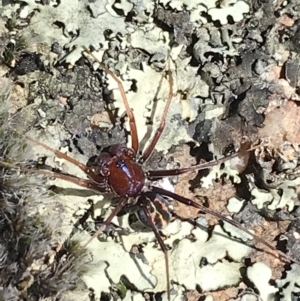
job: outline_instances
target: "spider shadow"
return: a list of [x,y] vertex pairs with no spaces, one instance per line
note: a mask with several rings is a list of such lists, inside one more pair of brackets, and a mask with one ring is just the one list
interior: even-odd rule
[[[216,225],[211,226],[207,226],[203,225],[196,220],[192,220],[188,219],[189,220],[184,220],[184,222],[187,222],[196,228],[196,227],[205,232],[209,235],[206,241],[207,242],[210,240],[213,235],[216,236],[221,237],[232,242],[247,246],[254,250],[261,252],[264,252],[270,255],[274,256],[274,254],[268,250],[263,249],[258,247],[254,244],[249,241],[249,240],[245,241],[241,238],[239,238],[231,236],[230,231],[227,231],[224,227],[225,222],[221,220],[219,224],[221,228],[225,233],[215,232],[214,229]],[[235,260],[229,256],[231,255],[227,253],[225,256],[231,260]],[[173,213],[175,217],[181,220],[182,220],[180,217]],[[243,230],[236,227],[237,230],[242,231],[244,231]]]
[[155,116],[157,110],[158,102],[158,97],[160,90],[161,92],[163,80],[164,78],[163,74],[162,74],[152,102],[152,108],[150,109],[151,113],[150,117],[146,119],[148,119],[147,131],[144,136],[140,141],[139,146],[140,151],[144,150],[145,147],[148,141],[150,141],[151,136],[153,132],[153,120]]
[[[65,241],[71,241],[73,236],[78,232],[80,228],[88,232],[92,235],[103,225],[105,219],[100,216],[95,216],[95,210],[101,208],[106,204],[108,200],[102,200],[95,203],[92,199],[88,199],[89,206],[81,217],[74,223],[73,228],[68,237]],[[144,271],[140,262],[141,259],[145,264],[146,258],[141,255],[143,254],[134,254],[126,249],[123,239],[124,235],[129,235],[131,232],[127,229],[113,223],[109,223],[103,232],[108,237],[114,238],[116,232],[123,248],[127,252],[128,252],[131,259],[134,263],[138,270],[141,277],[149,283],[149,286],[154,288],[156,285],[147,275]],[[61,195],[69,195],[84,197],[89,197],[94,196],[99,194],[89,190],[72,188],[64,188],[53,186],[51,188],[52,191]],[[115,198],[110,194],[105,195],[110,201],[113,207],[118,202],[119,198],[115,197]],[[126,283],[131,287],[137,290],[134,284],[128,280],[125,273],[123,276],[127,280]],[[118,218],[126,213],[127,206],[123,211],[118,214]],[[87,222],[90,216],[94,223],[94,227],[91,227],[91,223]],[[133,213],[132,207],[130,212]],[[110,281],[112,284],[114,282]]]

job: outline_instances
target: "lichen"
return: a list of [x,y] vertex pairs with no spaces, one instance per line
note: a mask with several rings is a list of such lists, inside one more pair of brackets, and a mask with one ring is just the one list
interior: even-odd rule
[[274,300],[275,296],[278,291],[278,288],[274,287],[273,285],[269,284],[269,280],[270,282],[272,276],[272,272],[270,268],[262,262],[260,262],[256,263],[247,269],[247,276],[251,282],[255,285],[256,289],[260,292],[260,296],[262,300],[263,301],[269,301]]
[[280,300],[291,301],[293,300],[293,296],[295,293],[295,295],[299,294],[300,290],[299,289],[299,280],[300,282],[299,275],[299,265],[293,264],[292,264],[290,269],[287,273],[286,277],[283,279],[278,279],[277,278],[276,283],[278,286],[282,291],[280,295]]
[[[13,100],[14,129],[59,149],[85,164],[92,155],[115,143],[131,144],[121,117],[125,110],[116,82],[95,64],[92,71],[93,59],[88,55],[82,56],[83,47],[97,49],[97,57],[122,80],[130,106],[135,114],[142,151],[147,144],[161,120],[161,114],[170,91],[168,69],[174,78],[172,102],[166,122],[166,127],[147,168],[166,168],[160,161],[172,160],[174,146],[189,143],[188,151],[182,156],[181,167],[221,157],[233,150],[237,151],[245,144],[256,149],[251,156],[244,155],[242,175],[234,162],[226,162],[220,167],[193,175],[180,186],[187,186],[183,196],[196,200],[200,189],[215,190],[216,185],[231,184],[237,195],[229,200],[228,209],[235,212],[234,218],[247,225],[271,227],[270,218],[284,217],[285,221],[278,220],[279,228],[259,232],[273,232],[266,238],[272,241],[277,236],[287,240],[287,252],[298,254],[296,227],[286,228],[287,220],[298,220],[297,206],[299,179],[297,171],[299,153],[297,75],[299,48],[299,31],[297,1],[272,3],[268,2],[192,0],[168,0],[47,1],[25,0],[3,6],[1,16],[7,20],[5,35],[1,36],[1,54],[9,52],[11,43],[22,36],[28,52],[15,51],[8,64],[9,69],[1,69],[1,75],[6,73],[18,83]],[[169,249],[170,278],[179,285],[173,285],[172,299],[182,300],[187,290],[210,291],[206,299],[222,300],[216,295],[228,286],[238,287],[242,277],[240,270],[247,270],[249,279],[255,287],[255,292],[240,289],[229,296],[230,300],[267,300],[270,296],[287,300],[291,293],[298,294],[296,276],[297,266],[293,265],[286,278],[278,282],[279,291],[265,278],[258,283],[262,273],[271,273],[267,267],[242,261],[243,256],[250,256],[250,248],[245,245],[249,238],[225,223],[222,227],[215,221],[200,219],[198,209],[191,208],[193,219],[189,221],[180,221],[178,216],[162,231],[164,240]],[[95,295],[98,299],[102,293],[115,295],[120,285],[120,277],[127,278],[125,300],[142,300],[144,290],[154,299],[153,293],[162,292],[161,298],[167,301],[166,287],[165,258],[152,233],[126,213],[129,207],[107,227],[113,229],[110,233],[101,235],[88,246],[93,259],[83,278],[88,286],[95,290]],[[55,241],[64,244],[66,239],[86,241],[90,237],[84,229],[95,231],[97,222],[90,216],[84,224],[79,222],[90,210],[89,200],[95,204],[95,214],[105,218],[110,212],[111,196],[104,197],[59,180],[43,180],[45,188],[50,186],[61,209],[63,221],[58,226]],[[34,146],[31,153],[23,161],[45,157],[47,168],[55,168],[81,178],[86,176],[75,167],[38,146]],[[64,300],[88,298],[87,290],[81,287],[70,296],[68,291],[58,297]],[[223,204],[212,204],[213,194],[207,193],[205,205],[223,210]],[[50,209],[42,202],[31,214],[45,215]],[[280,263],[266,253],[265,257],[275,270],[280,270]],[[10,285],[2,291],[7,296],[17,293]],[[105,109],[111,113],[112,120],[108,121]],[[29,59],[39,57],[41,65]],[[62,293],[53,289],[48,295]],[[174,176],[168,185],[178,181]],[[228,195],[222,191],[223,200]],[[35,269],[40,265],[34,262]]]

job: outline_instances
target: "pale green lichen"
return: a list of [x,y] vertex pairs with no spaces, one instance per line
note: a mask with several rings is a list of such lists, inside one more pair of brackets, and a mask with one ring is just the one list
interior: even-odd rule
[[229,199],[228,202],[227,208],[229,212],[236,213],[240,212],[240,211],[242,208],[244,204],[244,200],[241,200],[235,197],[233,197]]
[[295,201],[297,198],[297,193],[295,187],[300,186],[300,177],[293,180],[285,180],[274,189],[269,189],[265,191],[255,188],[250,192],[254,198],[250,201],[259,208],[257,209],[261,209],[267,204],[269,209],[274,210],[281,208],[287,207],[289,211],[293,210],[295,205]]
[[[88,47],[92,46],[96,49],[106,45],[105,30],[111,30],[110,38],[118,34],[123,35],[127,34],[125,19],[117,15],[113,9],[111,1],[98,1],[94,2],[74,0],[71,4],[67,1],[63,1],[58,4],[52,3],[48,5],[44,5],[31,1],[24,1],[28,5],[22,7],[21,16],[24,18],[34,11],[34,15],[31,19],[30,25],[24,29],[23,36],[30,45],[34,43],[40,44],[45,43],[50,47],[56,41],[68,51],[62,53],[58,59],[60,61],[65,60],[73,65],[81,56],[83,46]],[[64,24],[63,30],[55,25],[56,21]]]
[[299,265],[295,264],[291,264],[291,270],[287,271],[287,273],[285,279],[277,279],[276,282],[277,285],[282,291],[280,300],[285,301],[292,301],[294,300],[293,296],[297,296],[300,292],[300,269]]
[[255,285],[256,289],[259,291],[260,295],[262,301],[271,301],[275,300],[275,296],[278,292],[278,288],[275,287],[269,283],[271,279],[272,275],[272,270],[265,264],[261,262],[258,262],[253,265],[247,269],[247,276],[251,282]]
[[222,4],[220,8],[212,8],[208,10],[208,14],[211,16],[213,21],[219,20],[222,25],[224,25],[228,23],[228,16],[230,16],[233,18],[234,22],[238,22],[244,19],[244,14],[248,13],[250,10],[250,6],[244,1],[239,1],[235,0],[233,1],[220,1],[225,3],[224,4],[223,6]]
[[[111,49],[113,43],[123,50],[132,47],[141,49],[160,58],[152,64],[161,68],[165,64],[170,40],[168,34],[152,25],[155,1],[122,0],[117,2],[109,0],[103,1],[71,1],[62,1],[58,3],[51,1],[49,5],[43,5],[33,0],[25,0],[26,5],[15,4],[15,10],[20,10],[20,17],[25,17],[34,12],[30,25],[22,32],[29,44],[45,43],[49,49],[53,42],[57,42],[63,47],[63,51],[57,59],[60,62],[64,61],[74,64],[81,56],[82,46],[100,48],[100,62],[106,49]],[[199,284],[203,290],[217,289],[239,283],[242,257],[249,254],[250,248],[230,238],[240,236],[237,230],[225,224],[224,230],[217,226],[209,239],[207,231],[199,228],[194,229],[189,223],[176,220],[163,231],[167,237],[165,243],[171,246],[170,257],[171,278],[189,289],[194,289]],[[94,266],[84,277],[88,286],[94,288],[97,297],[103,292],[108,292],[113,283],[118,283],[123,274],[141,291],[148,290],[152,292],[165,291],[166,287],[165,265],[163,253],[156,246],[154,233],[148,232],[133,233],[131,230],[128,235],[122,235],[114,240],[110,240],[103,235],[99,241],[94,240],[90,247],[94,260]],[[225,113],[223,104],[218,106],[209,98],[209,86],[201,80],[197,68],[190,66],[190,57],[183,59],[178,55],[184,47],[179,45],[177,49],[171,53],[171,68],[174,79],[174,91],[184,92],[188,101],[182,101],[179,95],[174,97],[167,120],[167,127],[157,149],[166,152],[171,146],[191,140],[184,125],[170,122],[175,115],[194,120],[199,108],[199,97],[205,100],[205,119],[218,118]],[[164,105],[169,93],[169,84],[167,78],[143,62],[141,70],[133,69],[122,52],[114,57],[115,70],[119,71],[130,105],[135,113],[140,139],[146,137],[143,141],[144,145],[149,141],[147,121],[156,106],[152,131],[158,125]],[[210,31],[206,28],[199,28],[199,23],[207,23],[207,18],[203,17],[204,13],[222,24],[227,24],[230,15],[235,23],[240,21],[250,9],[246,1],[214,1],[208,0],[180,1],[160,0],[159,4],[178,11],[187,10],[199,41],[195,46],[196,52],[202,64],[208,61],[207,52],[217,53],[223,56],[237,54],[237,50],[226,40],[227,45],[210,46]],[[272,210],[288,206],[289,210],[293,210],[296,193],[291,187],[299,184],[299,180],[284,182],[282,196],[275,190],[268,192],[253,190],[251,194],[255,197],[252,202],[262,208],[267,202]],[[104,201],[101,196],[90,195],[82,197],[69,194],[58,198],[66,205],[68,214],[63,225],[59,225],[69,234],[76,217],[81,216],[87,207],[87,198],[92,198],[102,215],[109,203],[109,197]],[[42,135],[36,136],[34,130],[28,134],[57,149],[67,133],[58,125],[48,127]],[[203,181],[203,187],[207,188],[222,175],[233,178],[237,184],[240,180],[237,172],[231,169],[230,162],[226,162],[223,170],[216,166]],[[50,165],[61,168],[65,172],[81,177],[85,176],[73,166],[61,160],[56,160],[53,154],[36,146],[33,156],[47,155]],[[115,81],[108,77],[109,89],[114,90],[115,104],[122,114],[125,110]],[[137,259],[129,254],[132,245],[144,243],[144,255],[148,262]],[[287,283],[297,272],[289,272],[287,282],[281,281],[287,295],[297,291],[297,282]],[[124,300],[143,300],[142,294],[128,290]],[[78,187],[62,181],[48,181],[64,189],[78,189]],[[132,10],[137,13],[131,17],[137,22],[136,26],[125,22],[125,15]],[[125,229],[129,227],[127,221],[128,215],[113,221]],[[257,286],[264,298],[273,291],[269,284],[264,282],[267,288],[265,291]],[[69,154],[84,163],[89,159],[78,153]],[[3,13],[8,16],[14,11],[10,4]],[[202,258],[207,258],[208,266],[200,267]],[[131,91],[131,84],[136,80],[137,92]],[[111,30],[108,41],[105,36],[105,29]],[[123,12],[124,16],[116,14],[115,7]],[[253,278],[254,268],[249,270],[249,278]],[[176,287],[180,299],[183,288]],[[234,262],[225,261],[228,255]],[[91,236],[83,234],[83,241]],[[188,239],[192,234],[196,241]],[[54,24],[62,24],[60,28]]]

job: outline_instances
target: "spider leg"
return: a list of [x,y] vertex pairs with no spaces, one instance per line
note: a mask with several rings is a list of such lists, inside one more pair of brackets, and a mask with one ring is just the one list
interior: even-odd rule
[[52,152],[58,157],[64,159],[69,162],[73,164],[79,168],[93,180],[96,182],[102,183],[103,182],[103,178],[97,175],[88,167],[84,164],[73,158],[64,153],[45,144],[28,136],[25,136],[26,139],[36,144],[41,146],[46,149]]
[[[96,232],[95,232],[81,248],[82,249],[86,248],[92,240],[98,236],[98,235],[104,231],[106,227],[110,224],[112,220],[126,204],[128,200],[128,197],[123,197],[118,204]],[[60,275],[75,261],[76,257],[72,257],[71,259],[67,261],[63,267],[56,273],[59,275]]]
[[106,183],[104,177],[101,182],[95,182],[87,179],[83,179],[67,174],[54,172],[46,170],[42,170],[32,169],[21,166],[16,165],[1,161],[0,160],[0,165],[4,167],[16,169],[21,170],[19,171],[25,172],[43,175],[47,177],[52,177],[57,179],[61,179],[75,184],[79,186],[93,190],[102,193],[106,193],[110,192],[110,190]]
[[165,127],[166,121],[166,119],[173,96],[173,80],[172,73],[170,69],[170,61],[169,63],[168,75],[169,79],[169,92],[168,99],[165,106],[162,117],[161,116],[161,121],[158,128],[157,129],[152,140],[145,150],[144,151],[139,160],[139,164],[140,162],[141,164],[147,160],[153,151]]
[[293,262],[299,264],[300,264],[300,262],[297,261],[292,258],[279,250],[278,250],[270,243],[262,239],[258,236],[250,232],[249,230],[233,220],[230,219],[208,208],[189,199],[161,188],[153,186],[149,188],[154,192],[158,193],[162,195],[167,196],[176,200],[188,206],[192,206],[206,213],[214,216],[221,220],[222,220],[236,227],[237,228],[242,230],[249,235],[258,242],[259,242],[266,246],[270,249],[275,252],[274,256],[276,255],[277,258],[281,258],[286,260],[288,262]]
[[167,248],[162,239],[158,231],[151,218],[151,215],[147,207],[147,203],[143,202],[142,202],[139,204],[144,213],[148,220],[150,226],[155,235],[158,242],[164,254],[165,260],[166,275],[167,287],[167,291],[168,301],[170,301],[170,282],[169,267],[169,263],[168,252]]
[[147,172],[147,175],[149,179],[159,178],[163,177],[174,176],[186,173],[193,171],[197,171],[207,169],[225,162],[240,155],[240,153],[236,153],[236,154],[219,159],[209,162],[207,162],[196,165],[190,167],[177,169],[163,170],[151,170]]
[[129,119],[130,131],[132,138],[132,148],[135,152],[136,153],[138,152],[139,144],[137,130],[135,119],[134,115],[129,105],[123,85],[119,78],[110,70],[102,63],[85,47],[83,47],[86,52],[96,60],[105,71],[107,73],[117,82],[126,111],[127,115]]

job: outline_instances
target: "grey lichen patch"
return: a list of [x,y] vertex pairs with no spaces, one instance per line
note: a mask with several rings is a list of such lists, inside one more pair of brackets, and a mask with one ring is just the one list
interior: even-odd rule
[[[113,240],[110,238],[105,238],[105,234],[99,241],[94,241],[88,246],[93,255],[93,266],[90,270],[83,278],[87,285],[95,290],[95,295],[99,297],[101,292],[109,292],[109,288],[114,284],[119,283],[121,277],[125,277],[127,281],[133,285],[140,292],[148,291],[157,292],[166,290],[164,255],[160,250],[154,247],[155,235],[151,232],[131,232],[125,235],[121,235]],[[123,229],[127,229],[128,223],[128,214],[122,217],[113,221],[121,225]],[[131,253],[131,248],[143,243],[146,244],[143,248],[144,255]],[[91,236],[81,234],[80,236],[83,242]],[[99,286],[99,276],[103,280]],[[160,279],[163,279],[163,283],[160,283]]]
[[264,301],[271,301],[275,299],[275,295],[277,294],[278,290],[279,289],[275,287],[269,283],[271,279],[272,275],[272,270],[265,264],[261,262],[258,262],[253,265],[247,269],[247,276],[251,282],[255,285],[256,289],[259,291],[261,300]]
[[[181,240],[176,248],[173,249],[170,258],[175,275],[173,276],[175,281],[180,283],[190,290],[195,289],[196,285],[200,285],[201,289],[205,291],[214,290],[230,285],[237,284],[241,276],[239,272],[241,265],[240,263],[233,263],[232,265],[225,261],[221,263],[217,260],[222,260],[226,255],[226,250],[221,247],[223,243],[220,233],[221,229],[216,229],[211,239],[206,242],[202,242],[199,238],[196,242],[192,242],[188,239]],[[206,266],[201,267],[200,262],[205,258],[210,263]],[[226,274],[219,272],[221,271],[227,270]],[[210,277],[210,276],[214,278],[214,282]],[[230,240],[226,239],[227,244]],[[186,267],[190,267],[187,270]],[[246,254],[242,251],[244,255]]]
[[[87,47],[92,46],[96,49],[101,45],[106,45],[106,40],[104,35],[106,30],[111,31],[111,38],[117,34],[124,35],[127,33],[126,24],[124,18],[117,15],[108,1],[98,1],[91,3],[87,1],[74,0],[71,5],[68,1],[63,1],[55,5],[51,3],[48,5],[44,5],[31,1],[24,1],[29,6],[24,6],[21,13],[24,18],[34,11],[34,15],[31,20],[30,25],[24,29],[23,35],[29,44],[36,43],[47,43],[49,48],[55,41],[67,49],[62,52],[58,58],[59,61],[64,59],[73,65],[81,56],[83,46]],[[63,24],[63,30],[56,25],[58,22]]]
[[153,19],[153,12],[155,7],[155,3],[154,1],[144,0],[130,0],[130,2],[134,4],[133,11],[137,13],[133,16],[133,17],[137,22],[142,24],[146,22],[151,22]]
[[[125,87],[126,95],[135,115],[136,122],[138,126],[138,136],[142,141],[149,132],[147,124],[147,118],[154,115],[153,120],[154,128],[159,124],[161,114],[163,111],[170,89],[168,80],[164,77],[162,73],[158,72],[146,65],[143,65],[143,70],[130,69],[127,74],[127,78],[125,82],[123,80],[123,86]],[[117,101],[117,105],[120,109],[121,112],[126,111],[121,96],[114,80],[110,80],[109,88],[114,90],[114,96]],[[136,92],[130,91],[130,87],[133,80],[136,80],[137,89]],[[156,96],[155,103],[153,98],[154,94]]]
[[189,99],[193,97],[200,97],[207,98],[209,95],[209,87],[197,74],[198,68],[192,67],[188,64],[190,63],[190,58],[180,59],[182,58],[177,58],[175,61],[176,79],[175,84],[174,91],[179,91],[186,92],[186,98]]
[[[126,40],[125,36],[129,36],[133,46],[137,48],[144,49],[148,52],[156,55],[161,52],[159,40],[166,36],[163,31],[161,35],[157,32],[160,30],[151,23],[153,19],[152,15],[155,7],[155,1],[121,1],[118,3],[111,1],[91,2],[87,1],[73,1],[71,6],[65,1],[57,4],[54,0],[47,4],[38,3],[34,1],[25,0],[26,5],[15,5],[14,9],[14,13],[18,11],[20,16],[24,19],[33,14],[29,25],[23,31],[23,35],[27,42],[34,48],[39,44],[44,44],[49,51],[53,43],[59,43],[61,50],[57,59],[60,62],[65,61],[73,64],[80,58],[83,46],[87,47],[92,46],[96,49],[104,50],[109,48],[107,41],[108,36],[111,40],[117,36],[121,39]],[[242,19],[244,13],[248,12],[249,6],[243,1],[238,1],[233,4],[222,4],[221,7],[217,7],[217,1],[160,1],[162,5],[181,11],[187,8],[191,15],[191,20],[186,20],[184,27],[190,28],[189,31],[198,26],[190,21],[199,21],[206,24],[207,19],[202,16],[203,11],[208,14],[214,19],[219,19],[222,24],[227,24],[227,16],[231,16],[235,23]],[[126,21],[126,16],[130,16],[139,23],[139,26],[133,25]],[[176,27],[177,37],[181,42],[185,40],[178,32],[182,30]],[[5,11],[6,15],[13,14],[8,12],[12,10],[7,8]],[[157,41],[148,44],[147,41]]]
[[[140,29],[135,30],[130,36],[130,43],[132,47],[137,48],[147,49],[147,52],[158,57],[160,56],[163,61],[166,58],[168,50],[169,36],[164,33],[161,29],[154,26],[146,28]],[[152,57],[152,62],[154,59]]]
[[[103,196],[93,191],[88,191],[84,188],[64,180],[52,178],[47,180],[47,184],[44,184],[44,188],[55,187],[55,190],[60,194],[55,196],[57,203],[64,208],[62,213],[63,221],[57,225],[57,232],[60,234],[57,238],[58,242],[62,244],[65,240],[69,239],[70,235],[74,229],[74,225],[82,215],[80,212],[85,211],[90,207],[88,200],[93,202],[98,205],[99,208],[104,206]],[[64,148],[61,148],[61,141],[64,141],[68,135],[61,124],[54,124],[56,125],[48,126],[46,130],[38,132],[33,129],[27,132],[28,136],[41,142],[74,158],[85,165],[89,157],[76,152],[74,147],[73,152],[69,152],[68,147]],[[45,158],[44,164],[49,167],[59,170],[82,179],[86,179],[88,177],[78,167],[63,159],[59,158],[51,151],[47,150],[43,147],[30,142],[28,142],[32,150],[28,156],[32,159]],[[45,210],[42,204],[39,210]]]
[[[74,290],[72,291],[67,291],[62,293],[60,297],[60,300],[63,301],[77,300],[86,301],[90,301],[90,292],[86,290],[87,291],[79,290]],[[44,301],[49,301],[49,298],[45,298],[41,300]]]

